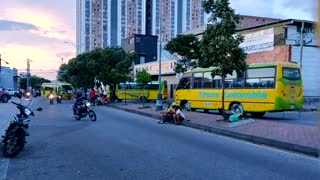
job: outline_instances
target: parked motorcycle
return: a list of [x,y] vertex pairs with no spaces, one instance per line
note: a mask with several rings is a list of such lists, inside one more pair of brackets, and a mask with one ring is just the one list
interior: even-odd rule
[[60,95],[58,95],[57,98],[57,103],[61,104],[62,100],[62,96]]
[[54,95],[52,94],[49,95],[49,100],[50,104],[53,104],[54,102]]
[[[2,144],[3,142],[2,148],[2,152],[4,157],[12,158],[19,154],[23,149],[26,142],[25,141],[25,136],[29,136],[28,127],[29,127],[29,123],[30,121],[29,116],[34,116],[34,114],[33,110],[32,110],[26,106],[22,105],[21,103],[12,102],[12,103],[16,105],[20,112],[19,114],[14,115],[14,119],[12,120],[3,137]],[[42,111],[42,108],[38,108],[35,110],[39,111]],[[20,97],[20,102],[21,102],[21,95]]]
[[90,120],[92,121],[96,121],[96,116],[95,112],[91,109],[91,105],[90,102],[83,100],[81,100],[81,101],[77,103],[77,101],[73,106],[73,110],[74,116],[76,120],[80,120],[82,118],[86,118],[84,117],[89,116]]

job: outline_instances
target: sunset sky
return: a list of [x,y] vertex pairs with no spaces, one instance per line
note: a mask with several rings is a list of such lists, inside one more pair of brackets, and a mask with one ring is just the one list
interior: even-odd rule
[[[0,51],[2,58],[10,63],[10,67],[14,67],[22,71],[26,68],[26,59],[28,58],[32,60],[31,66],[32,74],[34,74],[48,78],[52,80],[56,78],[56,72],[61,63],[61,58],[65,58],[65,62],[69,59],[75,56],[75,47],[71,44],[67,44],[63,42],[75,43],[76,29],[76,0],[1,0],[0,9]],[[245,15],[250,15],[280,18],[291,18],[298,19],[315,20],[316,16],[316,0],[231,0],[231,3],[238,13]]]

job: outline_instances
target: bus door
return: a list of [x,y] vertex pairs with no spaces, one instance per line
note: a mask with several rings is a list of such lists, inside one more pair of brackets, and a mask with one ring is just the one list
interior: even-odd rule
[[185,99],[189,99],[189,95],[190,91],[189,93],[191,87],[191,83],[192,73],[187,73],[185,74],[184,74],[182,78],[180,80],[178,85],[176,89],[175,98],[176,101],[180,101]]

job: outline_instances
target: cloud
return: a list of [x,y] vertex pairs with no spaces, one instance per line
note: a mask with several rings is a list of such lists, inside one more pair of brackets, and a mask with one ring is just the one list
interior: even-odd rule
[[267,17],[275,18],[280,19],[294,19],[311,20],[315,20],[317,15],[317,4],[315,0],[303,0],[305,1],[297,0],[242,0],[230,0],[232,6],[236,11],[238,13],[242,15],[247,15]]
[[39,30],[39,27],[34,25],[30,23],[20,22],[8,20],[0,20],[0,31],[26,31],[35,30]]

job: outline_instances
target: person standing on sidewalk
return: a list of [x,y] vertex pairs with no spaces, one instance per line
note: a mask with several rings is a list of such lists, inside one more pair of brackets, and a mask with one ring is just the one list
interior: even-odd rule
[[95,106],[96,92],[93,87],[90,92],[90,101],[93,106]]

